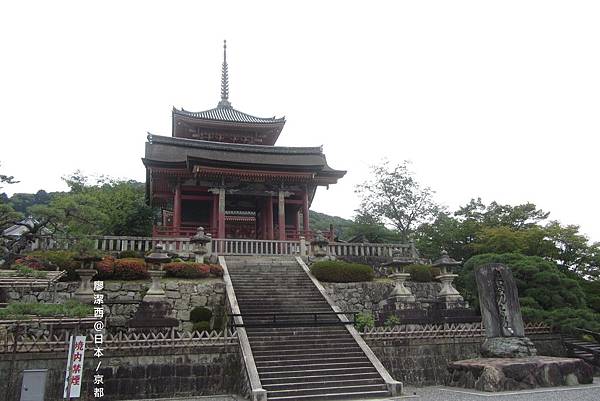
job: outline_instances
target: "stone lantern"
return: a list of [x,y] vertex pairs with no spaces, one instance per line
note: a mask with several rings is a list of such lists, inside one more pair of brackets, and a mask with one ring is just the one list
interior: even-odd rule
[[393,266],[394,272],[388,276],[395,281],[395,286],[389,298],[393,298],[397,301],[402,302],[415,302],[415,297],[408,288],[406,288],[404,284],[411,274],[404,272],[405,265],[406,266],[414,263],[414,258],[404,256],[400,250],[395,250],[392,255],[392,262],[387,264],[387,266]]
[[455,260],[450,257],[446,251],[442,251],[440,258],[434,262],[435,263],[431,266],[440,268],[441,274],[435,278],[439,280],[442,284],[442,287],[438,295],[441,300],[445,302],[454,302],[463,301],[463,297],[459,293],[452,285],[453,280],[459,275],[450,273],[452,268],[461,264],[461,262]]
[[90,255],[80,254],[72,258],[81,263],[81,267],[75,270],[81,279],[80,286],[74,295],[74,298],[84,303],[91,303],[93,300],[93,289],[91,283],[91,279],[98,273],[94,268],[94,263],[101,260],[102,258],[96,255]]
[[153,252],[146,256],[145,260],[148,264],[150,268],[148,272],[151,278],[152,282],[151,286],[143,298],[142,302],[164,302],[166,298],[165,293],[160,284],[160,280],[165,274],[162,268],[162,264],[169,263],[171,259],[161,245],[157,244],[154,249]]
[[313,253],[315,257],[319,259],[326,258],[328,255],[328,248],[329,242],[320,230],[318,230],[314,239],[310,243],[313,248]]
[[209,250],[207,246],[212,240],[211,234],[205,234],[203,227],[198,227],[197,232],[192,238],[191,236],[190,242],[193,246],[192,252],[196,255],[194,260],[198,263],[204,263],[205,255],[209,254]]

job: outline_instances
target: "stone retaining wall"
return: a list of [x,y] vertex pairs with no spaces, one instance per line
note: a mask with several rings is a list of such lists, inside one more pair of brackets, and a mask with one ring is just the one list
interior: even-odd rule
[[[180,320],[179,330],[190,330],[192,326],[190,320],[190,310],[198,306],[202,306],[212,310],[214,315],[224,314],[225,298],[225,285],[223,280],[219,278],[209,278],[205,279],[193,280],[163,279],[162,286],[165,290],[167,299],[174,308],[171,316]],[[108,328],[124,327],[127,320],[134,315],[142,298],[150,286],[150,281],[105,281],[103,292],[108,314],[107,323]],[[37,289],[21,288],[11,289],[7,294],[9,301],[32,302],[50,302],[54,299],[58,303],[72,298],[79,285],[79,282],[58,282],[55,296],[52,289]]]
[[[238,393],[240,386],[239,373],[241,369],[238,345],[217,345],[197,347],[133,350],[121,351],[104,356],[98,374],[104,375],[105,400],[113,400],[181,397]],[[14,362],[7,358],[0,358],[0,394],[6,395],[5,401],[19,401],[24,369],[48,369],[46,387],[45,401],[58,401],[62,400],[66,360],[66,354],[32,353],[28,354],[16,354]],[[88,393],[87,399],[93,399],[93,377],[97,363],[91,354],[86,353],[82,392]]]
[[[448,373],[447,367],[449,362],[481,357],[480,346],[483,341],[483,337],[473,337],[469,338],[417,339],[366,339],[367,343],[391,375],[397,380],[413,386],[438,385],[445,384]],[[540,355],[551,356],[565,356],[565,350],[559,335],[538,335],[530,337],[536,346]]]
[[[379,302],[385,299],[395,286],[392,280],[379,280],[370,282],[344,283],[331,283],[321,282],[328,295],[342,311],[371,312],[379,310]],[[409,281],[404,284],[415,295],[418,307],[426,307],[437,300],[437,295],[441,288],[441,284],[437,282],[425,282],[427,283]]]

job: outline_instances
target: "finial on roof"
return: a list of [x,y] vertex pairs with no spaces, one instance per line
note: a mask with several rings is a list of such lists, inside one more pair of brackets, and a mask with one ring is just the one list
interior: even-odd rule
[[222,72],[221,85],[221,100],[218,105],[219,108],[232,108],[231,104],[228,99],[229,92],[228,83],[228,67],[226,57],[226,41],[225,39],[223,47],[224,51],[223,56]]

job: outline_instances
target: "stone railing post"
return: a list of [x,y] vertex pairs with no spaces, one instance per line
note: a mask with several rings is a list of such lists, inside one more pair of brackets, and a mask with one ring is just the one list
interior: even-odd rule
[[304,236],[300,236],[300,256],[303,257],[307,256],[307,252],[306,241]]

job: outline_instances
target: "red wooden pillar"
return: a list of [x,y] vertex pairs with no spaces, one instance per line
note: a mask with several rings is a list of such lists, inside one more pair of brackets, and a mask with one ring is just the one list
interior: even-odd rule
[[180,228],[181,224],[181,187],[179,183],[177,183],[175,187],[173,207],[173,224],[174,228],[178,230]]
[[260,212],[260,219],[261,235],[261,239],[266,239],[268,238],[267,227],[267,219],[266,212],[267,214],[266,208],[267,210],[267,201],[263,199]]
[[216,237],[218,233],[218,201],[218,195],[214,194],[212,196],[212,202],[211,223],[211,233]]
[[286,229],[285,221],[285,196],[284,192],[280,190],[278,194],[278,226],[279,230],[278,240],[286,240],[285,227]]
[[219,188],[218,201],[218,233],[217,238],[225,238],[225,188]]
[[300,208],[297,208],[294,218],[294,231],[296,239],[300,238],[299,237],[300,219]]
[[266,205],[266,215],[267,235],[267,239],[272,240],[274,239],[273,215],[273,205],[272,196],[268,196],[267,198]]
[[302,214],[303,212],[303,224],[304,236],[307,238],[311,237],[310,236],[309,215],[308,194],[308,190],[306,190],[303,195]]

